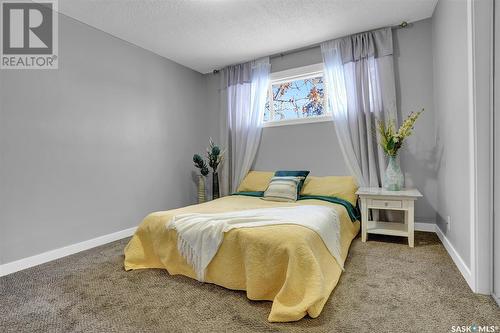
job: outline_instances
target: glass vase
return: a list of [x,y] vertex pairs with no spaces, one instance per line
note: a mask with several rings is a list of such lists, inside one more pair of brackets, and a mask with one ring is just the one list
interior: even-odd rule
[[198,203],[203,203],[206,201],[205,188],[205,180],[203,175],[198,175]]
[[213,200],[219,198],[220,196],[219,190],[219,186],[218,173],[216,172],[215,171],[212,175],[212,182],[213,180],[212,187],[212,198]]
[[404,177],[400,167],[399,160],[396,156],[389,156],[388,166],[385,172],[383,185],[385,190],[394,191],[398,191],[402,189],[404,185]]

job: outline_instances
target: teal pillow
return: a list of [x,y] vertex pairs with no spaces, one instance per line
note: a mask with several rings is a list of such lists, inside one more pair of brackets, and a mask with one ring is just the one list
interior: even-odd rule
[[310,171],[302,170],[297,171],[289,170],[280,170],[275,172],[274,176],[277,177],[302,177],[300,182],[297,188],[297,194],[299,195],[301,191],[303,185]]

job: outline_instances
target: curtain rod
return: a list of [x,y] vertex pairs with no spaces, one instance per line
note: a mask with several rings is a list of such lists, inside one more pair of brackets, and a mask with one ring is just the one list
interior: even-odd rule
[[[270,55],[269,58],[272,59],[285,56],[291,54],[298,52],[307,50],[320,46],[321,42],[320,42],[303,47],[290,50]],[[408,23],[407,21],[402,21],[401,23],[397,25],[391,26],[391,29],[395,30],[408,28],[412,26],[412,23]],[[215,69],[214,71],[213,69],[213,74],[217,74],[220,70],[219,69]],[[360,32],[358,33],[362,33],[364,32]],[[368,31],[363,31],[366,32]]]

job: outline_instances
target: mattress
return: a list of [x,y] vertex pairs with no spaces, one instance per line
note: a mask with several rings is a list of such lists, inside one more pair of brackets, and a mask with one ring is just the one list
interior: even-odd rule
[[[276,225],[251,228],[238,228],[225,233],[223,241],[216,255],[206,269],[205,282],[213,283],[234,290],[245,290],[248,298],[252,300],[265,300],[273,302],[268,320],[272,322],[297,321],[307,315],[313,318],[319,316],[332,291],[338,283],[342,270],[317,233],[307,228],[297,225]],[[176,231],[165,228],[167,223],[177,214],[190,213],[212,213],[271,207],[282,207],[300,205],[317,205],[333,207],[340,217],[341,255],[345,261],[350,244],[359,231],[359,221],[352,222],[345,207],[339,204],[316,199],[301,200],[293,203],[266,201],[257,197],[232,195],[201,204],[165,211],[152,213],[145,218],[126,247],[124,266],[126,270],[153,268],[165,269],[172,275],[178,274],[194,278],[196,275],[192,268],[178,252]],[[168,289],[168,279],[165,286]]]

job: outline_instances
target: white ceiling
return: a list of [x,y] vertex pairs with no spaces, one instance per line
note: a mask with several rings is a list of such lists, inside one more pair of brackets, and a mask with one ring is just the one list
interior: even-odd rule
[[404,20],[410,22],[430,17],[437,0],[63,0],[58,3],[60,12],[202,73],[207,73],[224,66],[251,60],[260,57],[307,46],[326,40],[380,27],[397,24]]

